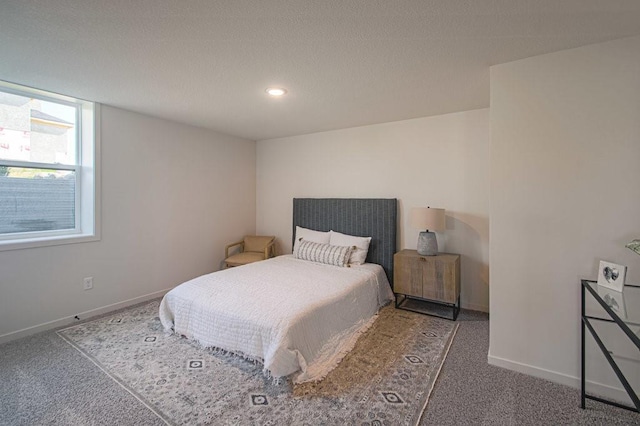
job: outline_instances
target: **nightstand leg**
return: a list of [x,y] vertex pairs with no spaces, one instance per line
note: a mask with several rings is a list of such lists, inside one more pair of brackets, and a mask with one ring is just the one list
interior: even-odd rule
[[456,304],[453,308],[453,321],[457,321],[457,317],[460,311],[460,295],[458,295],[458,298]]

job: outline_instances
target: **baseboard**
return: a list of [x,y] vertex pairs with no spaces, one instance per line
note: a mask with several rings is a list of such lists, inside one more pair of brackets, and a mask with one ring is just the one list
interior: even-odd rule
[[488,356],[488,362],[489,364],[543,379],[575,388],[579,388],[580,384],[579,378],[534,366],[529,365],[489,355]]
[[[489,355],[488,356],[488,364],[518,372],[564,385],[574,388],[580,389],[581,383],[579,377],[572,376],[554,371],[541,368]],[[628,403],[629,399],[624,389],[615,387],[597,382],[587,380],[588,394],[601,396],[619,401]]]
[[461,308],[464,309],[470,310],[483,312],[485,313],[489,313],[489,307],[487,306],[477,304],[469,303],[461,303]]
[[37,325],[1,335],[0,336],[0,344],[21,338],[44,331],[71,324],[78,321],[75,317],[76,315],[83,320],[95,316],[100,315],[156,298],[160,297],[167,293],[171,288],[129,299],[80,313],[73,316],[65,317]]

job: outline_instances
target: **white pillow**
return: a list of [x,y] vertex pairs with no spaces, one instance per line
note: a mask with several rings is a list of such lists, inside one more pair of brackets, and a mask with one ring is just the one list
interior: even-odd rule
[[342,267],[350,266],[347,264],[354,246],[337,246],[312,242],[302,238],[299,242],[295,257],[299,259],[309,261]]
[[358,265],[365,263],[371,239],[371,237],[358,237],[340,233],[334,231],[330,231],[330,237],[329,244],[339,246],[353,246],[357,247],[352,252],[349,260],[349,264]]
[[330,232],[317,231],[297,226],[296,225],[296,232],[294,242],[293,254],[295,255],[297,253],[297,249],[299,245],[299,240],[303,239],[307,241],[324,244],[329,244],[330,236]]

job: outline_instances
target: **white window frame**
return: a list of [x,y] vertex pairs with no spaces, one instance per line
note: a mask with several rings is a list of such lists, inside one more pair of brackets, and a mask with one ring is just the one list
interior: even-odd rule
[[100,240],[100,104],[7,82],[0,81],[0,87],[3,91],[19,95],[76,107],[77,114],[76,121],[76,164],[68,165],[9,160],[0,159],[0,166],[40,168],[75,171],[75,229],[14,233],[0,235],[0,251],[22,249]]

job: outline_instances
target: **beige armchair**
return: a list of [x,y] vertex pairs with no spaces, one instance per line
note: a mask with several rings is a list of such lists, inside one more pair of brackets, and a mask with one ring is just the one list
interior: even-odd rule
[[[225,247],[225,267],[230,267],[244,265],[250,263],[267,259],[275,256],[275,236],[245,236],[243,240],[230,244]],[[229,256],[230,249],[236,246],[240,246],[240,252]]]

